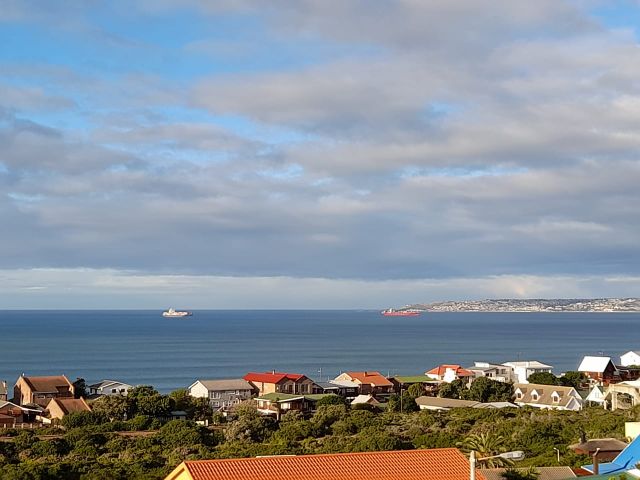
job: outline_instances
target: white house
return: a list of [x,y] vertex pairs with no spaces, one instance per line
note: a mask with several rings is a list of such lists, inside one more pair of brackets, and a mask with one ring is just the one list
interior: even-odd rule
[[515,379],[514,369],[509,366],[498,364],[492,364],[488,362],[481,362],[475,361],[473,367],[469,367],[466,369],[474,373],[475,378],[484,377],[490,378],[490,379],[503,382],[513,382]]
[[601,386],[595,385],[591,390],[588,395],[585,399],[585,402],[592,402],[601,405],[603,405],[605,401],[605,396]]
[[640,366],[640,351],[629,351],[620,357],[620,366]]
[[537,361],[513,361],[503,363],[502,365],[513,368],[516,383],[528,384],[528,377],[534,373],[552,373],[553,367]]
[[133,386],[119,381],[111,380],[104,380],[100,382],[88,386],[89,391],[89,395],[122,395],[124,396],[128,394],[129,390],[133,388]]
[[514,387],[515,398],[514,402],[520,406],[530,406],[544,409],[565,410],[581,410],[583,405],[583,401],[576,388],[550,385],[532,384],[528,383],[526,384],[515,384]]

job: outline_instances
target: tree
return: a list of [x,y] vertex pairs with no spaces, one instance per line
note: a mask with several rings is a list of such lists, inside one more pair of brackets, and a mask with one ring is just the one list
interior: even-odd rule
[[105,395],[95,400],[92,404],[92,410],[97,413],[99,412],[105,414],[111,421],[118,420],[124,420],[131,415],[131,399],[118,395]]
[[344,397],[337,395],[328,395],[319,399],[316,403],[316,407],[331,405],[347,405],[347,401]]
[[456,399],[460,399],[463,395],[466,388],[462,380],[457,379],[452,382],[443,384],[440,388],[438,394],[439,397]]
[[387,410],[394,412],[413,412],[419,410],[414,397],[407,392],[403,392],[401,396],[396,394],[390,396],[387,403]]
[[[458,446],[465,452],[475,451],[478,458],[489,457],[497,455],[506,451],[504,437],[491,433],[482,433],[478,434],[472,434],[465,438],[462,442],[458,442]],[[478,460],[478,462],[489,468],[494,468],[513,464],[510,460],[505,459],[499,458],[489,458],[485,460]]]
[[462,395],[464,399],[476,401],[484,403],[489,402],[508,402],[512,400],[513,394],[513,384],[498,381],[485,377],[480,377],[473,381],[473,382],[468,390],[464,391]]
[[528,382],[533,384],[554,385],[558,385],[558,378],[550,372],[537,372],[532,374],[527,378]]
[[586,380],[586,376],[584,373],[575,371],[568,371],[558,378],[560,385],[565,386],[569,386],[577,389],[581,387],[581,386]]
[[425,391],[424,386],[420,383],[417,383],[410,385],[407,390],[407,392],[410,396],[414,398],[414,399],[424,395]]
[[86,383],[84,379],[79,377],[73,382],[74,392],[74,398],[78,399],[81,398],[86,398],[87,395],[86,390]]

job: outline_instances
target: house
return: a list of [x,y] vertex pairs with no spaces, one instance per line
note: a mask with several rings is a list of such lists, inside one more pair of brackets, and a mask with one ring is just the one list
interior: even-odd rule
[[468,370],[463,368],[459,365],[445,364],[436,367],[426,372],[424,374],[436,380],[450,383],[458,379],[464,379],[469,380],[474,377],[474,373]]
[[634,468],[637,463],[640,462],[640,437],[638,437],[629,444],[609,463],[600,463],[599,452],[595,457],[595,463],[583,466],[582,468],[593,474],[602,474],[607,475],[620,473]]
[[8,399],[8,395],[7,382],[1,379],[0,384],[0,402],[3,401],[7,401]]
[[376,399],[376,398],[369,394],[365,395],[361,394],[356,397],[351,403],[352,406],[357,405],[368,404],[366,405],[378,406],[382,404]]
[[[326,382],[337,387],[338,387],[338,394],[348,400],[352,400],[358,395],[360,390],[360,386],[358,383],[348,380],[330,380]],[[323,393],[328,393],[327,391]]]
[[614,459],[627,447],[627,443],[614,438],[605,438],[603,439],[594,439],[586,440],[582,442],[570,445],[568,448],[578,454],[592,456],[597,452],[599,461],[610,461]]
[[553,367],[537,361],[514,361],[501,364],[512,368],[514,373],[514,383],[526,384],[530,375],[534,373],[552,373]]
[[360,372],[350,371],[348,372],[344,372],[334,379],[334,382],[348,381],[357,384],[359,389],[359,394],[370,394],[374,396],[386,396],[392,394],[394,390],[394,384],[380,373],[376,371],[366,371]]
[[300,395],[319,393],[323,390],[318,386],[309,378],[304,375],[295,373],[284,373],[274,371],[262,373],[252,372],[245,375],[243,379],[250,383],[261,396],[270,393],[283,393]]
[[74,398],[52,398],[49,402],[46,408],[47,415],[50,420],[60,420],[65,416],[70,413],[86,411],[91,411],[91,409],[83,398],[76,399]]
[[272,392],[256,398],[258,412],[264,415],[269,415],[274,416],[279,420],[281,416],[290,411],[297,411],[306,414],[315,411],[317,401],[328,396],[333,396],[333,394],[315,394],[301,395]]
[[515,376],[513,368],[511,367],[499,364],[494,364],[487,362],[479,362],[475,361],[474,366],[466,368],[466,369],[474,374],[474,378],[486,377],[496,381],[500,381],[506,383],[515,381]]
[[188,389],[189,395],[193,397],[208,398],[211,406],[215,411],[227,412],[235,406],[242,402],[250,399],[256,390],[251,383],[244,379],[238,379],[200,380],[196,380]]
[[32,423],[36,421],[36,417],[41,411],[17,405],[11,402],[5,401],[0,401],[0,427],[14,427],[17,425],[24,423]]
[[134,387],[126,383],[113,380],[104,380],[102,381],[88,386],[90,396],[115,395],[127,395],[129,391]]
[[604,405],[605,400],[605,396],[603,391],[603,387],[598,385],[594,385],[590,392],[584,400],[586,402],[589,404],[593,404]]
[[446,398],[422,396],[415,399],[416,403],[419,406],[420,410],[447,411],[453,408],[473,408],[481,402]]
[[640,366],[640,351],[630,351],[620,356],[620,365],[625,367],[634,366]]
[[425,375],[415,375],[413,376],[398,376],[390,377],[389,380],[393,383],[395,392],[400,393],[407,390],[411,385],[418,384],[422,385],[423,391],[426,394],[435,396],[442,381],[432,379]]
[[535,384],[524,384],[516,383],[514,387],[515,398],[514,403],[520,406],[529,406],[539,408],[559,410],[581,410],[583,405],[583,400],[575,388],[571,387]]
[[18,379],[14,387],[14,396],[13,401],[19,405],[31,404],[35,404],[46,407],[52,398],[74,398],[74,386],[65,375],[57,376],[26,376],[22,375]]
[[614,384],[609,384],[604,394],[604,402],[603,406],[612,410],[623,409],[628,409],[640,404],[640,381],[637,380],[633,381],[625,381]]
[[[399,480],[468,480],[470,473],[469,460],[456,448],[439,448],[441,449],[389,451],[311,455],[273,456],[266,457],[208,460],[188,460],[180,463],[164,480],[252,480],[256,479],[269,480]],[[479,471],[476,475],[476,480],[487,480]]]
[[607,386],[611,383],[615,383],[620,381],[620,375],[616,367],[613,363],[610,357],[598,356],[585,356],[578,367],[578,371],[585,374],[589,379],[591,383]]

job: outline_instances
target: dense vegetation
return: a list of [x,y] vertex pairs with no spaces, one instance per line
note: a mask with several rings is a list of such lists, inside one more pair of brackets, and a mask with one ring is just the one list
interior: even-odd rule
[[[475,449],[480,457],[511,450],[524,450],[527,458],[517,466],[535,466],[558,465],[553,447],[561,449],[561,464],[574,466],[589,463],[589,458],[578,456],[566,448],[585,434],[590,438],[605,437],[624,437],[624,421],[640,420],[640,409],[612,412],[597,408],[588,408],[581,412],[546,411],[534,409],[455,409],[447,413],[414,411],[413,397],[402,398],[402,413],[398,396],[388,405],[397,411],[373,411],[368,407],[353,409],[337,401],[325,401],[309,419],[293,412],[285,414],[280,422],[260,415],[251,402],[238,407],[237,419],[208,429],[191,421],[169,421],[164,423],[149,416],[151,405],[163,405],[168,402],[190,409],[194,418],[202,414],[181,392],[168,397],[151,390],[138,391],[130,400],[100,400],[111,405],[112,411],[103,404],[92,413],[73,414],[65,418],[65,431],[12,431],[10,441],[0,441],[0,476],[3,480],[30,479],[161,479],[183,459],[246,457],[260,455],[325,453],[424,448],[457,447],[465,451]],[[125,413],[135,415],[126,421],[121,419]],[[150,432],[143,430],[157,428]]]

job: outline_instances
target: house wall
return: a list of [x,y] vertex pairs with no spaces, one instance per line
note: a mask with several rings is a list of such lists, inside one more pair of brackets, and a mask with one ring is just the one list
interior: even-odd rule
[[225,410],[251,398],[252,396],[252,390],[246,389],[242,389],[238,390],[220,390],[208,391],[209,402],[214,410]]
[[47,409],[49,413],[49,417],[52,419],[61,419],[65,416],[65,412],[58,406],[57,402],[52,401],[48,404]]
[[102,395],[127,395],[129,391],[132,387],[128,385],[119,382],[99,389],[96,392]]
[[622,367],[623,366],[630,366],[639,365],[640,367],[640,356],[638,355],[634,352],[628,352],[620,357]]
[[207,389],[203,384],[198,381],[193,385],[190,387],[188,391],[190,396],[197,398],[208,398],[209,394],[208,390]]

